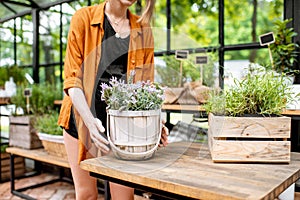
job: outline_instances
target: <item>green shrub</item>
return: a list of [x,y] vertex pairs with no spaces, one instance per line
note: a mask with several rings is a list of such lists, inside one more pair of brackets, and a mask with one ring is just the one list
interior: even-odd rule
[[[46,114],[51,112],[55,109],[54,106],[54,100],[61,99],[62,94],[61,90],[55,87],[55,86],[48,83],[45,83],[41,84],[36,84],[32,85],[32,95],[29,99],[30,103],[30,112],[26,114],[32,114],[39,115]],[[26,113],[26,98],[23,93],[24,93],[25,86],[23,85],[17,88],[17,94],[11,98],[11,102],[17,106],[15,107],[21,107]]]
[[53,135],[62,135],[63,131],[62,130],[57,124],[58,116],[59,116],[58,112],[51,112],[53,113],[42,115],[43,116],[38,116],[35,121],[34,126],[37,131],[41,133],[45,133]]
[[211,112],[218,115],[235,116],[254,115],[258,114],[263,115],[280,115],[283,109],[285,109],[287,101],[292,99],[292,94],[290,86],[286,82],[285,78],[285,74],[278,74],[273,71],[266,71],[261,68],[257,69],[249,70],[244,79],[240,81],[235,78],[234,84],[220,94],[212,94],[207,102],[204,106],[207,112]]

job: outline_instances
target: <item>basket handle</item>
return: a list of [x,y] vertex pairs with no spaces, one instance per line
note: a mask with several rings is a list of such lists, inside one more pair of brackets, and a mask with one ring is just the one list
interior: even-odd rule
[[109,130],[110,128],[110,118],[108,112],[107,114],[107,134],[108,140],[111,146],[111,147],[120,152],[127,155],[132,155],[145,156],[155,151],[157,148],[160,142],[162,131],[162,125],[160,122],[159,135],[159,136],[155,146],[151,149],[145,152],[128,152],[120,149],[116,147],[112,141],[111,142]]

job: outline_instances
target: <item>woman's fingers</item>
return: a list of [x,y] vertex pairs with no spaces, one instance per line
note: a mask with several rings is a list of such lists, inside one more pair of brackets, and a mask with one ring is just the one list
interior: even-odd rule
[[92,131],[91,129],[91,138],[94,142],[97,147],[102,151],[106,153],[110,150],[108,146],[107,146],[109,143],[107,139],[102,136],[99,132],[104,132],[105,130],[106,129],[102,126],[102,122],[97,118],[95,118],[95,121],[94,126]]
[[162,128],[161,142],[163,146],[167,146],[168,144],[168,139],[169,131],[167,127],[163,125]]
[[101,121],[97,118],[96,119],[96,123],[97,121],[96,125],[99,131],[103,133],[105,130],[105,128],[103,126]]
[[91,138],[97,147],[101,149],[100,150],[104,152],[108,152],[110,150],[108,146],[107,147],[108,142],[105,138],[98,133],[94,134],[91,134]]

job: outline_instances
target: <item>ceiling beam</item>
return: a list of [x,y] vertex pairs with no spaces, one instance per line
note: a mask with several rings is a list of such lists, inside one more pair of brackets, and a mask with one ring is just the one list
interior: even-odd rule
[[24,3],[11,0],[2,0],[2,2],[4,2],[16,5],[27,7],[31,7],[31,5],[29,4]]
[[[13,9],[7,5],[7,4],[2,1],[0,3],[5,7],[12,12],[16,14],[17,12]],[[0,19],[1,19],[1,18],[0,17]]]
[[[30,10],[26,10],[26,11],[19,12],[11,16],[6,17],[2,18],[0,18],[0,23],[3,23],[12,19],[14,19],[18,17],[23,17],[23,16],[31,14],[32,10],[32,8],[29,4],[25,4],[30,8]],[[44,9],[45,10],[50,8],[50,7],[65,3],[69,3],[77,0],[58,0],[58,1],[45,4],[40,5],[39,7],[40,9]],[[1,3],[6,2],[13,2],[10,0],[0,0]],[[32,1],[34,0],[29,0]]]

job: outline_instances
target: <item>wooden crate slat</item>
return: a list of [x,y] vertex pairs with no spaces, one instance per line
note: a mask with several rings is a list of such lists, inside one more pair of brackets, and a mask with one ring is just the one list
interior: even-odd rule
[[244,137],[251,138],[249,137],[260,138],[290,138],[291,121],[291,117],[234,117],[214,116],[210,115],[209,120],[209,124],[213,134],[213,137]]
[[213,162],[255,162],[278,163],[286,163],[290,162],[291,142],[286,140],[290,137],[291,117],[234,117],[216,116],[212,114],[209,114],[208,142]]
[[288,163],[290,160],[290,150],[291,146],[289,141],[239,141],[217,140],[213,139],[212,144],[212,159],[216,162],[220,161],[225,162],[232,162],[236,161],[241,162],[277,162]]
[[9,117],[10,123],[10,133],[9,137],[10,137],[9,141],[9,145],[12,146],[19,147],[27,149],[31,149],[38,148],[42,147],[42,144],[36,133],[36,130],[34,129],[32,123],[33,125],[34,117],[32,116],[11,116]]

